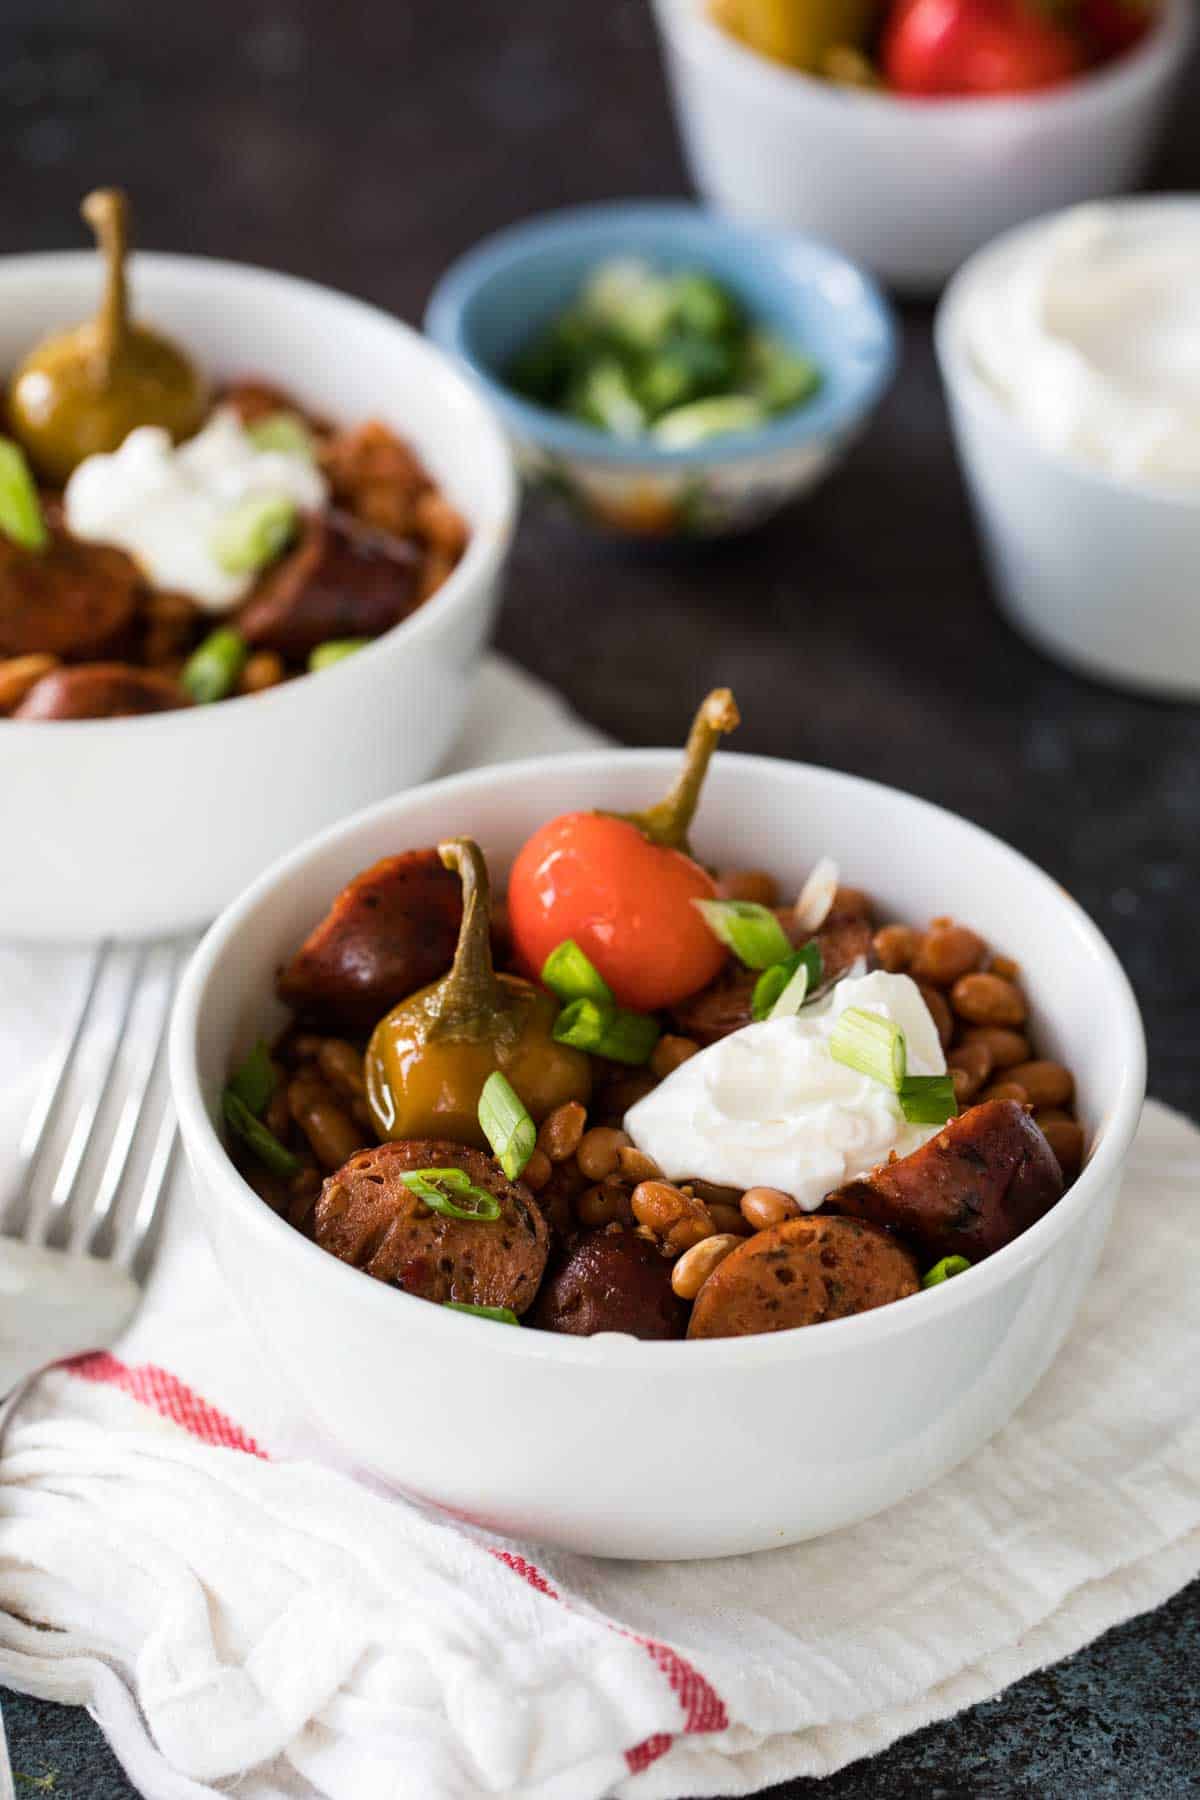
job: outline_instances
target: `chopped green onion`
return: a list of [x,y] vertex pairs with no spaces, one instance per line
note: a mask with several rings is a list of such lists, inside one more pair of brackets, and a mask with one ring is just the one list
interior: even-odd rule
[[769,1018],[802,967],[806,973],[804,992],[794,1008],[789,1006],[789,1012],[776,1016],[790,1016],[790,1011],[797,1010],[805,994],[811,994],[820,982],[823,971],[823,961],[819,945],[813,939],[800,949],[764,970],[755,985],[752,998],[752,1017],[756,1022]]
[[248,657],[248,646],[239,633],[230,627],[219,627],[200,643],[185,663],[180,675],[180,683],[196,704],[212,703],[227,697],[235,688]]
[[275,1089],[276,1072],[265,1041],[260,1038],[248,1056],[230,1077],[228,1088],[256,1118],[262,1115]]
[[471,1182],[466,1172],[456,1167],[430,1167],[404,1173],[399,1177],[413,1194],[435,1212],[449,1218],[481,1222],[493,1222],[501,1216],[501,1204],[489,1191]]
[[442,1303],[447,1309],[460,1311],[477,1317],[515,1326],[519,1324],[518,1316],[509,1308],[502,1306],[496,1307],[464,1302],[447,1301]]
[[957,1116],[958,1108],[952,1077],[948,1074],[925,1076],[906,1076],[902,1081],[899,1092],[901,1110],[906,1121],[913,1124],[941,1124]]
[[753,901],[694,899],[692,903],[701,913],[713,934],[733,951],[748,968],[764,970],[788,958],[792,952],[792,945],[777,917],[769,908]]
[[571,1001],[559,1014],[553,1029],[554,1040],[611,1060],[635,1066],[644,1065],[648,1060],[661,1033],[657,1021],[651,1016],[604,1005],[586,997]]
[[803,1007],[809,991],[809,975],[807,963],[800,963],[793,973],[771,1010],[769,1017],[773,1019],[783,1019],[795,1016]]
[[615,1003],[612,991],[575,940],[568,939],[559,944],[546,959],[541,972],[541,982],[565,1003],[584,998],[592,999],[603,1006],[613,1007]]
[[921,1285],[923,1289],[935,1286],[970,1269],[972,1265],[968,1259],[959,1255],[954,1255],[943,1258],[929,1269],[922,1278]]
[[355,654],[370,644],[374,640],[364,637],[354,637],[340,640],[329,640],[315,647],[310,653],[308,660],[308,668],[310,672],[318,672],[323,669],[330,667]]
[[21,548],[33,551],[44,550],[49,540],[38,494],[25,454],[18,444],[7,438],[0,438],[0,532]]
[[898,1026],[881,1015],[862,1008],[850,1007],[839,1015],[829,1041],[829,1051],[833,1059],[879,1082],[899,1093],[906,1076],[906,1047],[903,1033]]
[[228,1086],[221,1097],[224,1116],[230,1128],[265,1166],[273,1173],[282,1177],[291,1177],[300,1172],[304,1164],[269,1129],[258,1120],[234,1090]]
[[664,413],[654,424],[650,434],[660,447],[670,450],[684,450],[700,446],[714,437],[728,433],[753,431],[767,422],[768,414],[757,400],[744,395],[729,394],[693,401]]
[[479,1123],[504,1173],[511,1182],[517,1180],[529,1161],[536,1144],[536,1127],[521,1099],[508,1081],[498,1070],[489,1076],[482,1089],[478,1109]]
[[225,572],[232,574],[254,573],[276,559],[295,534],[299,510],[289,497],[275,494],[251,496],[232,508],[217,521],[210,538],[210,547],[215,560]]
[[587,371],[573,397],[571,410],[586,422],[597,426],[621,438],[632,439],[641,435],[647,423],[645,412],[621,364],[616,359],[606,359],[596,363]]
[[265,452],[273,451],[305,457],[309,461],[315,461],[316,451],[314,438],[303,418],[291,411],[279,410],[254,421],[244,429],[257,450]]

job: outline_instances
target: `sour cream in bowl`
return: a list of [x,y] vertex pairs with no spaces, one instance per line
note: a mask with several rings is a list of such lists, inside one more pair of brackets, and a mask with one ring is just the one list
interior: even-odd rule
[[1016,624],[1042,648],[1093,675],[1124,685],[1188,697],[1200,694],[1200,623],[1194,607],[1194,569],[1200,550],[1200,200],[1182,195],[1075,208],[1003,237],[971,259],[948,289],[936,319],[937,347],[960,454],[1001,603]]
[[839,1017],[851,1007],[879,1016],[903,1031],[910,1074],[941,1075],[947,1069],[935,1024],[915,982],[908,976],[879,972],[840,980],[829,995],[789,1017],[770,1018],[732,1033],[685,1062],[628,1112],[624,1125],[637,1147],[654,1159],[669,1180],[696,1179],[736,1188],[771,1187],[792,1195],[806,1212],[815,1210],[830,1191],[895,1155],[905,1157],[935,1135],[940,1126],[908,1124],[895,1091],[831,1054],[831,1040]]

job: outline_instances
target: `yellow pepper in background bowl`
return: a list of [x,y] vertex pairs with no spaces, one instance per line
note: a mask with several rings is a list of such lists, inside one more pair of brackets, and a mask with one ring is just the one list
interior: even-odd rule
[[811,73],[822,73],[830,50],[863,48],[869,42],[881,10],[881,0],[711,0],[711,14],[718,24],[763,55]]

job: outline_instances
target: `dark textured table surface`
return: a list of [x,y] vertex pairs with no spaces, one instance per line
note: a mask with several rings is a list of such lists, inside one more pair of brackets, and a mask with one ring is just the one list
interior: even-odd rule
[[[734,686],[746,716],[738,747],[826,762],[914,790],[971,816],[1041,861],[1079,897],[1114,941],[1138,989],[1149,1027],[1153,1092],[1196,1111],[1200,1021],[1195,896],[1200,885],[1200,709],[1117,696],[1044,662],[1006,628],[991,605],[946,431],[925,308],[905,311],[903,370],[870,435],[836,477],[803,507],[742,542],[687,554],[648,556],[601,548],[546,520],[525,519],[500,630],[502,647],[563,690],[584,716],[629,743],[674,742],[684,731],[695,696],[719,681]],[[87,185],[118,181],[133,191],[144,243],[271,264],[347,288],[416,321],[438,271],[480,234],[522,215],[580,200],[685,189],[644,0],[587,6],[555,0],[351,0],[222,0],[153,10],[116,0],[5,0],[0,105],[7,173],[0,192],[3,249],[51,248],[80,241],[74,209]],[[1180,1796],[1200,1792],[1200,1587],[1055,1668],[820,1785],[822,1800],[933,1796]],[[83,1713],[3,1696],[15,1769],[33,1779],[55,1771],[58,1800],[117,1800],[134,1792]],[[1156,187],[1194,188],[1200,171],[1200,75],[1193,71],[1155,173]],[[818,1785],[799,1781],[773,1792],[799,1800]]]

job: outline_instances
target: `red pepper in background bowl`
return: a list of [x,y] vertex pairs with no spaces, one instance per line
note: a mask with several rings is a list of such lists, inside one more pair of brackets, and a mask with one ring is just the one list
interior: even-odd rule
[[1160,14],[1162,0],[1079,0],[1077,17],[1079,27],[1094,49],[1098,61],[1105,62],[1123,54],[1134,47],[1145,36]]
[[[1065,84],[1078,76],[1087,64],[1082,39],[1031,0],[900,0],[887,21],[880,53],[886,82],[893,90],[913,97],[942,98],[1026,93]],[[1119,6],[1122,0],[1106,0],[1110,6]]]

